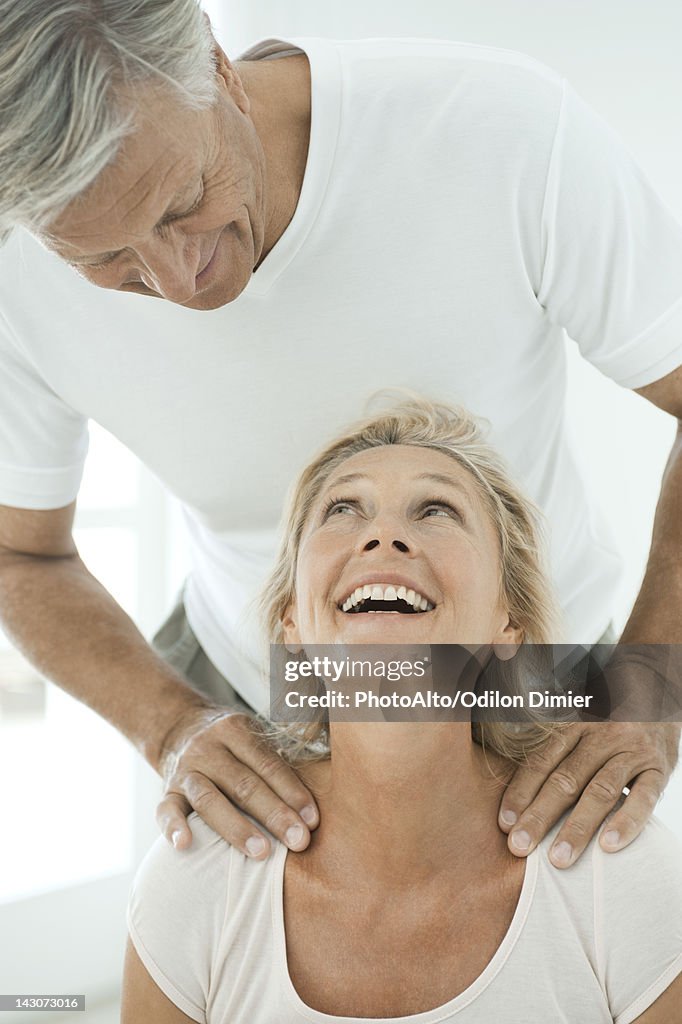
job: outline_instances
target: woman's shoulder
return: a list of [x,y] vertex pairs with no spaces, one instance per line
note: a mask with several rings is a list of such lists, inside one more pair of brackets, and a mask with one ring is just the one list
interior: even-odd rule
[[595,926],[598,964],[614,1019],[623,1022],[634,1020],[667,988],[682,970],[682,844],[658,818],[652,818],[638,838],[619,853],[606,853],[596,843],[593,854],[595,905]]
[[131,935],[151,935],[156,942],[180,933],[186,937],[189,929],[197,940],[209,945],[217,943],[225,926],[248,911],[248,906],[267,887],[263,884],[272,876],[281,844],[271,835],[272,852],[265,861],[255,861],[230,845],[196,814],[191,814],[188,819],[193,837],[191,846],[184,850],[175,850],[164,837],[159,837],[149,850],[139,867],[133,883],[128,906],[128,919]]
[[652,817],[640,835],[624,849],[615,853],[605,853],[595,836],[581,857],[570,869],[558,870],[548,860],[549,850],[561,825],[560,821],[542,843],[538,852],[547,889],[561,895],[561,904],[572,916],[577,934],[581,935],[615,1020],[624,1023],[635,1020],[672,982],[682,969],[682,843],[657,817]]
[[146,890],[163,888],[172,883],[174,893],[178,885],[196,901],[204,895],[214,905],[217,894],[227,886],[229,879],[235,872],[262,875],[270,872],[275,851],[280,845],[277,839],[268,833],[273,851],[265,861],[256,861],[246,856],[226,841],[217,833],[196,813],[191,813],[187,820],[192,832],[192,844],[185,850],[175,850],[163,836],[158,838],[148,852],[139,867],[134,884],[134,890],[143,886]]
[[605,886],[619,887],[629,882],[636,883],[641,886],[645,881],[652,889],[664,884],[668,891],[682,892],[682,841],[658,818],[652,815],[639,837],[618,853],[606,853],[601,847],[596,836],[591,843],[591,853],[596,882],[601,881]]
[[251,928],[258,916],[262,917],[268,904],[269,880],[277,862],[279,843],[272,838],[273,850],[266,861],[255,861],[231,846],[197,815],[193,814],[187,819],[193,834],[192,846],[182,851],[175,850],[162,836],[153,844],[138,869],[130,895],[127,918],[130,937],[140,959],[155,982],[170,999],[197,1020],[201,1019],[209,998],[211,983],[211,966],[218,953],[228,951],[233,940],[244,928]]
[[569,869],[555,869],[549,861],[549,852],[567,815],[565,815],[547,835],[538,848],[543,873],[555,887],[564,890],[567,898],[579,890],[591,889],[596,903],[607,899],[615,907],[633,907],[638,904],[652,905],[652,901],[666,904],[671,910],[675,906],[682,906],[682,843],[659,818],[652,816],[640,835],[620,852],[606,853],[599,844],[599,834],[608,827],[608,820],[590,842],[578,861]]

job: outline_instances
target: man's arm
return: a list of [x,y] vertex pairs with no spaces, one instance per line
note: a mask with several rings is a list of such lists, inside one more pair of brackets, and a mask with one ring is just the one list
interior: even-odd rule
[[[270,844],[223,794],[227,795],[286,843],[287,828],[298,827],[299,842],[286,844],[300,850],[309,843],[309,829],[297,812],[315,801],[290,768],[259,741],[246,718],[210,704],[152,650],[129,617],[84,566],[73,542],[72,527],[76,504],[57,510],[33,511],[0,506],[0,615],[7,634],[39,671],[108,720],[132,742],[152,766],[166,778],[168,792],[159,821],[165,834],[180,847],[189,845],[192,836],[184,816],[193,806],[218,833],[247,854],[264,857]],[[261,847],[246,848],[248,839],[262,839]]]
[[[603,850],[613,853],[629,844],[643,829],[675,767],[679,751],[680,724],[609,722],[570,726],[516,772],[504,796],[500,811],[500,827],[509,834],[510,851],[526,856],[571,805],[576,805],[560,829],[550,853],[556,867],[568,867],[579,857],[607,815],[616,807],[626,785],[631,792],[610,820],[600,840]],[[662,379],[637,390],[639,394],[678,419],[678,432],[663,477],[645,578],[620,642],[626,653],[629,645],[682,645],[682,366]],[[631,672],[641,671],[641,665],[633,665]],[[673,684],[679,689],[679,678]]]
[[647,568],[641,589],[622,637],[622,643],[682,643],[682,367],[658,381],[635,390],[657,407],[677,417],[678,431],[666,468],[656,514]]

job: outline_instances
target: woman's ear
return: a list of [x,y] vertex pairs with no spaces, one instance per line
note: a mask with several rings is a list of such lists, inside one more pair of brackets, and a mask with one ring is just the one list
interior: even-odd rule
[[296,604],[294,598],[287,607],[282,618],[282,623],[284,638],[284,643],[290,654],[299,654],[303,649],[296,620]]
[[493,640],[493,650],[495,655],[499,660],[504,661],[511,660],[517,653],[523,641],[524,635],[523,629],[515,625],[507,618],[506,625],[501,629]]

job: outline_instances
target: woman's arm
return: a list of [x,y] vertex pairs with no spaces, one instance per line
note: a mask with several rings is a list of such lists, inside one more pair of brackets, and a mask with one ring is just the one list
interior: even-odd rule
[[[188,1016],[166,997],[151,978],[138,956],[130,939],[128,939],[125,958],[122,992],[121,1024],[195,1024],[192,1018]],[[657,1020],[650,1024],[659,1024]]]
[[682,974],[679,974],[671,984],[644,1013],[637,1017],[633,1024],[682,1024]]

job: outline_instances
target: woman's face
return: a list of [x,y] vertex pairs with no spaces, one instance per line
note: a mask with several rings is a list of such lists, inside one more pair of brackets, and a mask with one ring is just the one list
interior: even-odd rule
[[498,538],[472,475],[453,459],[435,450],[400,445],[375,448],[350,457],[333,472],[318,498],[303,531],[297,566],[295,599],[283,617],[286,644],[446,643],[473,646],[521,642],[521,632],[512,626],[500,598],[500,566]]

